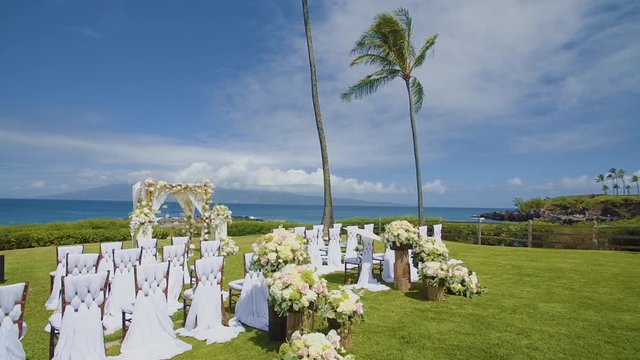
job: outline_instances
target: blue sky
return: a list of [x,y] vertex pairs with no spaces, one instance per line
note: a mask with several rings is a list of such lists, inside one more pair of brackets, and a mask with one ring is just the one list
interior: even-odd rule
[[[322,189],[319,149],[310,96],[306,49],[300,1],[187,2],[153,1],[12,1],[0,2],[0,197],[28,197],[119,183],[131,183],[150,176],[171,181],[195,181],[208,176],[220,187],[287,191],[318,195]],[[629,175],[640,171],[639,155],[640,45],[640,3],[629,1],[490,1],[478,2],[438,1],[312,1],[310,10],[318,65],[319,88],[336,196],[407,203],[415,199],[415,179],[406,94],[401,83],[392,83],[367,99],[347,104],[340,101],[339,93],[371,69],[348,69],[349,49],[377,13],[405,5],[413,15],[415,43],[436,32],[440,34],[433,55],[417,73],[426,89],[425,105],[418,115],[426,204],[434,206],[509,206],[513,198],[599,192],[593,177],[611,167],[624,168]]]

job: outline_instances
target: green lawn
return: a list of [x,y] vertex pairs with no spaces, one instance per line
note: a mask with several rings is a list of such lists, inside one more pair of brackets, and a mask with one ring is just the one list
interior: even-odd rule
[[[449,359],[576,358],[640,359],[640,253],[492,247],[471,245],[449,242],[450,256],[464,260],[466,265],[478,272],[481,282],[488,290],[483,296],[471,299],[450,296],[442,303],[423,302],[416,290],[405,294],[396,291],[364,294],[366,322],[355,326],[353,353],[360,359]],[[49,335],[42,330],[50,313],[43,308],[49,293],[49,272],[54,269],[54,247],[4,251],[8,283],[30,281],[26,319],[30,328],[23,342],[29,359],[47,359]],[[209,345],[191,338],[184,339],[195,347],[178,359],[223,357],[227,359],[274,359],[279,345],[268,340],[264,332],[249,329],[227,344]],[[242,259],[239,254],[228,259],[225,265],[225,283],[241,276]],[[235,237],[242,251],[250,251],[250,245],[257,236]],[[343,284],[342,273],[326,276],[333,287]],[[97,252],[98,244],[88,244],[84,252]],[[183,324],[181,312],[174,317],[177,328]],[[118,345],[108,348],[109,355],[119,354]],[[108,337],[107,341],[120,339],[118,333]]]

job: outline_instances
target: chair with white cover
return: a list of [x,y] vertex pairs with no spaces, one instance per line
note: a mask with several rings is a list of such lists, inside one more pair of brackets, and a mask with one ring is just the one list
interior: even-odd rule
[[324,225],[320,224],[321,225],[313,225],[313,230],[315,230],[319,233],[319,237],[322,238],[324,230]]
[[98,268],[97,272],[104,272],[109,271],[111,277],[113,275],[113,269],[114,271],[113,262],[113,254],[114,250],[118,250],[122,249],[123,243],[121,242],[107,242],[105,243],[100,243],[100,257],[98,261]]
[[347,275],[348,271],[352,269],[357,268],[359,275],[360,271],[360,263],[356,249],[358,241],[356,230],[358,230],[358,226],[346,226],[347,234],[347,238],[344,259],[344,278],[345,284],[347,281]]
[[[142,253],[142,249],[138,248],[132,248],[130,249],[114,250],[112,254],[114,271],[111,280],[109,295],[105,304],[105,313],[103,319],[103,325],[105,330],[105,334],[111,334],[122,328],[122,307],[134,303],[136,295],[134,273],[135,266],[140,265]],[[124,331],[122,335],[124,339]]]
[[63,283],[63,305],[61,313],[55,313],[49,318],[50,334],[50,358],[55,359],[106,359],[102,319],[109,276],[108,272],[96,273],[65,277]]
[[190,350],[192,346],[176,338],[173,328],[173,323],[168,314],[167,299],[168,283],[170,264],[166,262],[161,263],[143,264],[135,267],[134,271],[136,290],[136,299],[132,311],[134,315],[129,326],[121,346],[121,354],[118,359],[168,359]]
[[394,271],[395,257],[395,253],[388,245],[384,254],[383,261],[383,266],[382,277],[383,281],[390,283],[394,283]]
[[206,340],[207,344],[227,342],[235,337],[245,329],[240,326],[225,326],[226,321],[226,315],[221,288],[222,272],[224,265],[224,257],[210,257],[196,260],[195,264],[196,274],[196,283],[195,288],[191,289],[191,305],[188,314],[185,314],[184,328],[176,330],[176,334],[193,337],[199,340]]
[[433,236],[438,240],[442,240],[442,224],[436,224],[433,226],[434,234]]
[[338,233],[340,233],[343,224],[341,223],[334,223],[332,228],[338,230]]
[[81,275],[93,274],[97,273],[99,254],[93,253],[89,253],[85,254],[68,254],[66,261],[66,275],[76,276]]
[[184,264],[186,260],[186,245],[172,245],[163,247],[163,261],[170,263],[170,270],[168,284],[168,295],[167,299],[169,315],[172,315],[182,307],[182,304],[177,300],[182,292],[184,273]]
[[372,233],[374,233],[374,224],[365,224],[364,227],[365,232]]
[[327,264],[329,268],[333,271],[341,271],[343,267],[342,257],[342,253],[340,245],[340,228],[334,228],[329,229],[329,241],[327,259]]
[[299,235],[300,235],[304,236],[305,234],[306,228],[304,227],[294,227],[294,234]]
[[84,249],[83,245],[73,245],[71,246],[60,246],[56,247],[56,256],[57,266],[56,270],[50,273],[51,281],[51,294],[45,304],[46,310],[57,310],[60,306],[60,298],[62,282],[62,278],[65,276],[66,270],[66,254],[77,254],[82,253]]
[[[229,307],[229,311],[231,311],[232,307],[233,298],[238,296],[242,292],[244,281],[244,277],[243,279],[239,279],[229,282],[229,292],[228,297]],[[246,278],[246,274],[250,271],[251,262],[255,253],[243,253],[243,270],[244,272],[243,274]]]
[[[207,256],[202,258],[198,260],[207,259],[216,259],[214,264],[218,264],[209,270],[215,271],[215,275],[219,277],[218,282],[223,285],[224,277],[224,256]],[[196,289],[198,278],[197,280],[197,274],[193,278],[195,279],[196,285],[190,289],[186,289],[183,293],[183,325],[187,324],[186,323],[187,317],[187,310],[191,305],[195,287]],[[195,264],[192,266],[195,272]],[[220,242],[218,241],[210,241],[213,242]],[[220,295],[223,296],[223,300],[225,295]],[[227,314],[223,312],[226,315]],[[226,323],[226,317],[225,320]]]
[[[221,244],[221,240],[204,240],[200,242],[200,251],[201,259],[203,258],[214,257],[218,255],[219,249]],[[190,282],[192,285],[195,278],[195,269],[194,265],[189,266],[190,272]]]
[[268,290],[266,280],[261,271],[249,271],[245,276],[242,291],[235,307],[235,317],[229,321],[229,326],[240,326],[242,324],[262,330],[267,331],[269,326],[268,295]]
[[147,238],[143,239],[138,239],[138,245],[142,250],[142,255],[141,264],[148,264],[157,263],[157,239],[153,238]]
[[0,359],[25,359],[26,357],[21,341],[25,334],[27,327],[24,321],[24,315],[29,282],[0,286]]
[[374,238],[380,239],[378,236],[367,231],[360,233],[362,241],[363,247],[362,255],[358,257],[359,265],[359,274],[357,284],[344,286],[347,288],[354,289],[365,289],[371,291],[380,291],[389,290],[390,288],[378,282],[373,276],[373,244]]
[[191,274],[189,270],[188,262],[190,258],[191,254],[189,249],[191,244],[191,240],[187,235],[182,237],[171,237],[171,245],[184,245],[186,249],[186,254],[185,261],[183,267],[183,278],[184,284],[191,284]]
[[419,226],[418,228],[419,234],[425,237],[429,236],[428,235],[428,226],[426,225],[422,226]]

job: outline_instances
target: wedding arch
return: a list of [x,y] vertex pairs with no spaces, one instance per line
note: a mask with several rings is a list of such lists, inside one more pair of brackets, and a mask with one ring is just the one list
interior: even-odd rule
[[132,188],[133,202],[133,211],[130,216],[130,232],[134,246],[139,238],[152,238],[153,225],[157,225],[156,213],[171,193],[186,214],[193,214],[195,210],[200,214],[202,221],[201,239],[206,238],[213,234],[217,237],[222,236],[226,237],[226,225],[231,219],[231,212],[224,206],[211,208],[211,201],[214,191],[214,186],[211,180],[206,179],[199,183],[170,183],[163,181],[155,181],[148,177],[145,181],[134,184]]

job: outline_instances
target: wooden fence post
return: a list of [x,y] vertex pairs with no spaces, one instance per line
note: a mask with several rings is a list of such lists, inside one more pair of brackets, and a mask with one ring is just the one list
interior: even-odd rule
[[532,247],[532,220],[529,220],[528,223],[528,247]]
[[597,222],[598,221],[594,220],[594,224],[592,228],[592,240],[595,248],[596,247],[597,249],[598,245],[598,237],[597,226]]
[[483,244],[481,242],[481,228],[482,218],[478,218],[478,239],[477,244],[479,245]]

